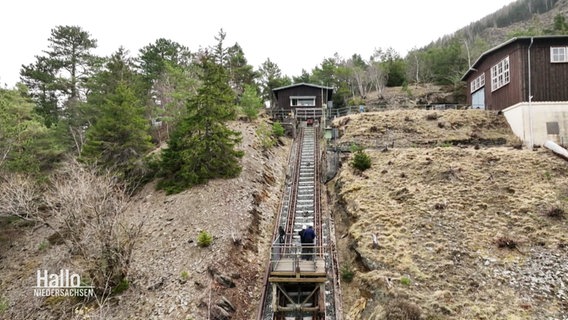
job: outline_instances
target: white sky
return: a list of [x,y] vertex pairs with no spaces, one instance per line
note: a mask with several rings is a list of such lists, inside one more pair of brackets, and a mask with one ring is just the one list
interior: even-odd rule
[[162,0],[158,1],[106,0],[10,0],[1,5],[0,20],[0,84],[11,87],[18,81],[21,65],[35,62],[34,55],[43,55],[42,51],[47,49],[51,29],[59,25],[71,25],[80,26],[99,42],[95,53],[107,57],[122,45],[129,50],[132,56],[136,56],[139,49],[162,37],[178,42],[194,51],[201,47],[207,47],[216,44],[214,37],[222,27],[227,34],[226,45],[240,44],[249,63],[257,69],[268,57],[279,66],[285,75],[298,76],[303,68],[309,71],[336,52],[347,58],[356,52],[367,60],[375,49],[393,47],[402,57],[413,47],[420,48],[445,35],[453,32],[496,11],[515,0],[477,0],[473,2],[450,0],[353,0],[346,1],[296,0],[275,1],[265,0]]

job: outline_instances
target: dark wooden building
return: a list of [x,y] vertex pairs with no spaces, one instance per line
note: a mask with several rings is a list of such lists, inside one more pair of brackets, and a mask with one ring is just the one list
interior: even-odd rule
[[467,82],[467,103],[474,108],[493,110],[502,110],[521,102],[538,101],[568,101],[568,36],[537,36],[533,37],[520,37],[514,38],[495,47],[482,54],[461,79]]
[[323,116],[331,100],[332,100],[333,88],[314,84],[304,83],[290,85],[273,89],[274,97],[272,108],[274,116],[292,116],[298,118],[298,120],[304,120],[318,118]]
[[564,35],[552,36],[516,37],[482,54],[461,79],[467,82],[467,102],[473,108],[499,111],[504,114],[514,133],[530,148],[536,145],[542,145],[549,140],[568,146],[568,36]]

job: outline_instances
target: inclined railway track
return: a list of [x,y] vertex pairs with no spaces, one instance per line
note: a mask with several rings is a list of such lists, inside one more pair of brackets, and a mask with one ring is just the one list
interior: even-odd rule
[[[257,319],[262,320],[314,320],[319,319],[340,320],[336,299],[336,265],[330,239],[331,234],[329,221],[325,224],[322,213],[320,178],[320,154],[318,132],[318,127],[304,127],[299,130],[290,154],[287,178],[275,226],[270,261],[266,269],[263,293]],[[315,243],[306,250],[301,248],[299,231],[311,225],[316,231]],[[286,235],[280,242],[278,231],[279,225],[284,228]]]

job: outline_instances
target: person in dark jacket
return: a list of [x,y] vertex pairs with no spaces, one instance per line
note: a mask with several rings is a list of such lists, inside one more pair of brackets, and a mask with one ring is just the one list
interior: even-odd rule
[[305,247],[303,251],[304,251],[305,255],[304,255],[306,260],[312,260],[314,249],[313,247],[316,236],[315,232],[312,226],[310,225],[303,233],[303,239],[302,243]]
[[285,241],[285,236],[286,234],[284,228],[281,226],[279,226],[279,243],[284,243]]
[[300,236],[300,240],[302,248],[301,249],[301,259],[304,260],[305,258],[305,249],[306,251],[305,244],[305,239],[304,235],[306,230],[306,226],[304,225],[300,231],[298,233]]

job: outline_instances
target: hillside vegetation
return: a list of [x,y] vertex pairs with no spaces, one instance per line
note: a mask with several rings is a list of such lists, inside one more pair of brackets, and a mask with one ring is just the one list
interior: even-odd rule
[[[502,117],[492,113],[475,111],[429,111],[413,110],[363,114],[337,119],[334,123],[343,133],[338,144],[362,143],[371,159],[371,168],[361,173],[348,165],[350,158],[346,158],[338,176],[328,184],[328,190],[335,204],[334,210],[343,276],[354,274],[352,282],[342,281],[346,319],[568,319],[568,267],[568,222],[566,213],[568,197],[568,163],[547,150],[525,150],[515,147],[517,142]],[[378,240],[374,246],[373,237]]]
[[[274,215],[280,202],[280,188],[284,182],[287,158],[290,144],[288,139],[281,139],[282,145],[266,150],[255,130],[259,123],[230,122],[231,128],[242,135],[242,141],[237,147],[245,153],[240,162],[243,168],[240,176],[232,179],[214,179],[198,187],[173,195],[155,190],[156,182],[150,183],[128,200],[117,214],[118,220],[103,217],[116,228],[126,227],[133,224],[141,227],[133,240],[126,281],[122,283],[121,291],[114,290],[111,296],[98,295],[96,300],[70,297],[35,297],[33,288],[36,284],[36,270],[48,269],[51,274],[65,268],[80,275],[82,280],[93,283],[92,272],[93,264],[83,256],[71,240],[63,238],[65,229],[54,212],[43,212],[47,224],[10,217],[0,217],[0,310],[0,319],[134,319],[244,319],[253,319],[256,313],[263,283],[263,276],[272,236]],[[99,258],[97,234],[87,232],[98,223],[91,207],[93,203],[88,201],[74,217],[79,225],[85,223],[76,235],[95,258]],[[95,198],[99,210],[109,203],[99,202],[100,198],[90,181],[72,181],[69,186],[74,190],[65,197],[77,199],[79,203]],[[202,233],[210,236],[210,243],[202,242]],[[117,238],[120,243],[127,239]]]
[[[121,47],[108,57],[95,56],[98,40],[80,26],[59,25],[52,29],[45,48],[19,70],[22,82],[12,88],[0,88],[0,306],[0,319],[122,319],[253,318],[263,283],[261,279],[285,173],[289,140],[282,138],[283,126],[266,119],[263,102],[273,99],[273,88],[300,82],[309,82],[334,87],[334,108],[352,105],[402,110],[356,115],[337,119],[334,124],[342,135],[338,143],[343,151],[355,145],[367,148],[372,167],[361,174],[345,164],[330,190],[336,204],[345,274],[354,273],[354,282],[345,285],[345,301],[350,319],[394,318],[389,310],[405,307],[433,319],[557,317],[566,313],[566,272],[565,163],[544,150],[526,151],[511,133],[502,117],[482,111],[421,111],[413,109],[436,103],[463,103],[465,91],[459,78],[478,54],[513,35],[567,33],[568,0],[519,0],[508,9],[402,58],[394,49],[377,49],[371,57],[334,55],[298,77],[284,76],[276,63],[268,59],[255,70],[238,44],[228,45],[222,28],[214,38],[215,42],[192,53],[184,44],[161,37],[131,54]],[[32,297],[37,269],[53,272],[66,268],[81,274],[97,292],[96,298]],[[379,243],[368,247],[374,235]]]

